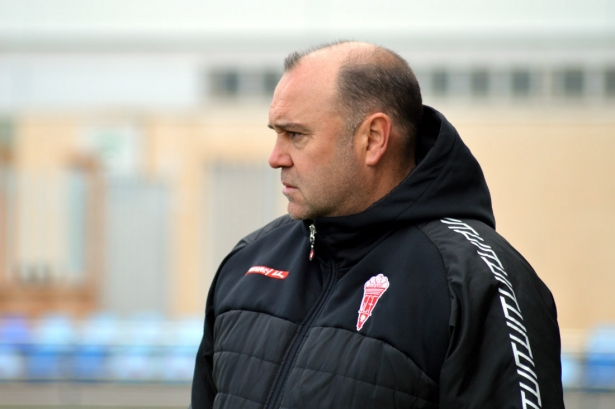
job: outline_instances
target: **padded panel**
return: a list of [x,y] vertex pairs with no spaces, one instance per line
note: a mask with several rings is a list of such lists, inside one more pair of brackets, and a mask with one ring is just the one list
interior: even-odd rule
[[[214,331],[214,382],[219,393],[240,398],[237,402],[246,402],[244,403],[225,404],[219,407],[253,408],[248,402],[264,404],[277,374],[286,351],[297,331],[297,325],[285,320],[261,313],[235,310],[221,315],[216,320]],[[231,398],[224,396],[224,402]]]
[[366,337],[353,332],[335,328],[313,328],[304,344],[286,385],[282,408],[305,408],[325,407],[362,408],[437,408],[439,387],[417,367],[415,363],[399,351],[384,342]]

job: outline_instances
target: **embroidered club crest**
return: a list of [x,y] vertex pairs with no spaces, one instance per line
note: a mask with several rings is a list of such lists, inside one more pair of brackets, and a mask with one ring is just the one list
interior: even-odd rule
[[360,331],[366,321],[371,315],[374,308],[379,299],[389,286],[388,278],[382,274],[379,274],[371,278],[364,284],[364,292],[359,312],[357,323],[357,331]]

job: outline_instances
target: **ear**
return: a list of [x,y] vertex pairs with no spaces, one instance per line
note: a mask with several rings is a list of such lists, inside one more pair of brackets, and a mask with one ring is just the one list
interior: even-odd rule
[[366,118],[360,126],[356,135],[362,143],[358,144],[363,151],[365,164],[368,166],[376,166],[386,152],[388,148],[391,136],[392,124],[391,118],[386,114],[379,112],[371,115]]

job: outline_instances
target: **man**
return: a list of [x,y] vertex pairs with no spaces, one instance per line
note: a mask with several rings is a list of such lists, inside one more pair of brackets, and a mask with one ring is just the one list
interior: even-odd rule
[[489,193],[480,167],[449,122],[433,108],[423,107],[418,84],[408,64],[393,52],[365,43],[341,42],[290,55],[285,62],[285,73],[276,88],[269,114],[269,126],[278,134],[268,163],[280,170],[289,213],[243,239],[221,264],[208,295],[203,341],[197,356],[192,395],[192,408],[552,408],[563,408],[559,358],[560,344],[553,296],[522,257],[495,230]]

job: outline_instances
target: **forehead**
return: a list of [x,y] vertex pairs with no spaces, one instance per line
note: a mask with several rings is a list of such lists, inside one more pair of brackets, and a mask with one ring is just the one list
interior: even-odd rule
[[336,81],[337,69],[324,61],[310,61],[302,62],[296,67],[283,75],[275,90],[270,109],[270,121],[285,120],[294,122],[304,118],[333,112],[333,105],[336,100]]

